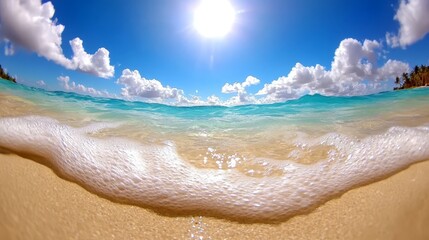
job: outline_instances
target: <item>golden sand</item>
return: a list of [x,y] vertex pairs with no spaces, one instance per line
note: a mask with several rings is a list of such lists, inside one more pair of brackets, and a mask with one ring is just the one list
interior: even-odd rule
[[182,217],[162,216],[140,207],[115,203],[89,192],[76,184],[60,178],[49,168],[34,161],[13,155],[0,155],[0,239],[171,239],[234,239],[429,239],[429,176],[429,161],[416,164],[384,180],[349,191],[341,196],[328,202],[307,214],[295,216],[280,224],[246,224],[205,217]]
[[[37,162],[14,155],[0,155],[0,240],[17,239],[429,239],[429,174],[429,161],[416,164],[384,180],[349,191],[306,214],[296,216],[279,224],[245,224],[202,216],[186,217],[163,216],[141,207],[121,204],[99,197],[76,184],[60,178],[49,168]],[[4,96],[0,95],[0,116],[20,116],[30,113],[53,117],[73,126],[85,125],[85,120],[75,114],[59,114],[22,101],[18,98]],[[375,127],[369,126],[368,131],[373,131]],[[254,152],[263,152],[261,147]],[[127,137],[133,134],[125,133]],[[193,145],[186,142],[186,146]]]

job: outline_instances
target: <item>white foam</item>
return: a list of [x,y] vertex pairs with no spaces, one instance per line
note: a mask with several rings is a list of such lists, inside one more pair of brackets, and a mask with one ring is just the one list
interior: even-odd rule
[[[18,118],[0,118],[0,146],[15,152],[24,152],[45,157],[65,176],[100,194],[114,198],[148,206],[179,211],[198,211],[226,217],[260,220],[279,220],[327,200],[334,195],[397,171],[415,162],[421,161],[429,158],[429,127],[405,128],[395,127],[382,134],[351,142],[346,137],[336,134],[325,135],[320,141],[336,147],[341,156],[348,156],[342,160],[334,158],[311,165],[305,165],[276,161],[277,166],[283,164],[284,176],[256,178],[247,176],[233,169],[221,170],[198,169],[184,161],[177,154],[174,145],[168,144],[161,146],[143,146],[129,140],[117,138],[100,139],[89,136],[83,130],[70,127],[50,118],[30,116]],[[102,124],[94,128],[99,130]]]

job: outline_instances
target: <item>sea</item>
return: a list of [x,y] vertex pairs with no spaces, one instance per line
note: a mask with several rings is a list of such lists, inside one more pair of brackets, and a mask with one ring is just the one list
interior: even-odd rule
[[429,88],[421,88],[350,97],[310,95],[280,103],[236,106],[198,106],[184,107],[117,99],[86,96],[70,92],[50,91],[0,80],[0,152],[21,155],[50,167],[60,177],[76,183],[93,193],[113,201],[136,205],[171,215],[197,215],[249,221],[281,221],[294,215],[308,211],[350,190],[388,177],[418,162],[429,160]]

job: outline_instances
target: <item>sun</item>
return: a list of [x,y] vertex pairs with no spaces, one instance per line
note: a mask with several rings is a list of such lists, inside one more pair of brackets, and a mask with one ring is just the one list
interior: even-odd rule
[[236,13],[231,3],[227,0],[202,0],[200,4],[196,8],[194,14],[194,26],[197,31],[204,37],[209,38],[221,38],[228,34],[231,30],[235,20]]

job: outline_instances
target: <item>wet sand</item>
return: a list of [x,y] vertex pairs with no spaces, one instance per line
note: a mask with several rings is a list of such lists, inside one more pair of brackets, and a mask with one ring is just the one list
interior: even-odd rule
[[245,224],[206,217],[172,217],[162,216],[140,207],[116,203],[89,192],[78,185],[58,177],[51,169],[34,161],[13,155],[0,155],[0,239],[170,239],[231,239],[429,239],[429,166],[429,161],[416,164],[384,180],[346,192],[341,196],[326,203],[307,214],[299,215],[279,224]]

